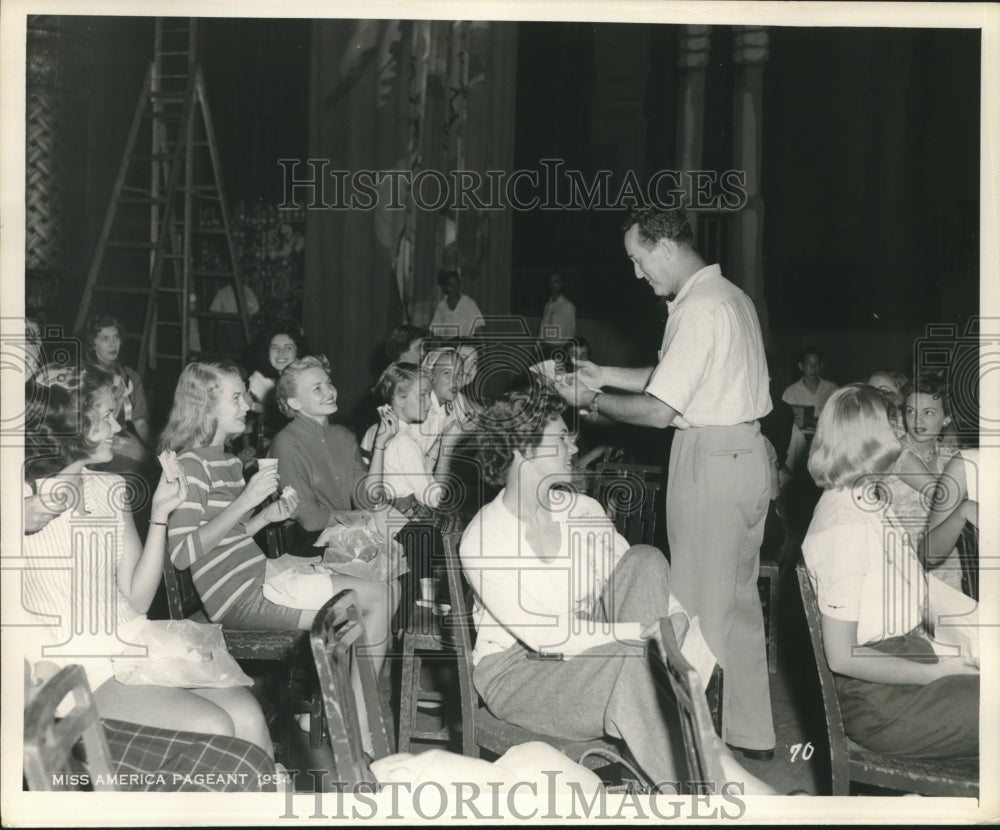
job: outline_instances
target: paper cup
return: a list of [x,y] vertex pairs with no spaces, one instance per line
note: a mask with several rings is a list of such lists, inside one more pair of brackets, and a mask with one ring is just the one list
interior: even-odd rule
[[436,597],[438,580],[432,577],[420,578],[421,599],[432,603]]
[[262,471],[270,469],[277,471],[278,463],[278,459],[268,458],[258,458],[258,469]]

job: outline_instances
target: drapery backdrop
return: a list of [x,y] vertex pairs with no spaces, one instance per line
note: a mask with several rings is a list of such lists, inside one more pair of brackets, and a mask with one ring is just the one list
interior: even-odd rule
[[[486,170],[509,170],[512,165],[517,24],[454,21],[330,20],[313,23],[310,89],[310,159],[321,161],[295,168],[295,179],[311,179],[315,170],[324,170],[323,189],[307,215],[303,322],[313,350],[329,356],[344,415],[352,420],[382,364],[381,347],[390,328],[403,321],[426,325],[439,296],[435,277],[442,266],[461,268],[465,292],[473,296],[486,314],[509,312],[511,219],[507,211],[477,211],[447,204],[433,211],[416,205],[404,182],[393,199],[392,186],[401,178],[384,178],[374,198],[350,184],[357,171],[438,171],[446,177],[458,169],[478,172],[486,182]],[[424,203],[438,201],[437,178],[426,178],[422,193]],[[309,207],[311,190],[298,187],[294,200]],[[353,192],[362,204],[346,209]]]

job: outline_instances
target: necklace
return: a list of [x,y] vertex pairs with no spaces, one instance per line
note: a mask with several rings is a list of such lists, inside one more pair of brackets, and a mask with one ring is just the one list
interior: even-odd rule
[[938,444],[937,440],[933,441],[929,449],[924,454],[915,446],[907,434],[905,440],[907,446],[914,455],[929,467],[932,461],[937,457],[938,451]]

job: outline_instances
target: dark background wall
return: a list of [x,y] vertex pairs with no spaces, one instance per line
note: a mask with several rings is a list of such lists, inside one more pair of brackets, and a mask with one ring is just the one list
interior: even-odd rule
[[[963,324],[978,310],[979,34],[973,30],[772,28],[764,81],[762,194],[765,202],[765,288],[779,379],[791,378],[793,357],[804,342],[819,342],[827,351],[827,374],[840,381],[854,379],[875,365],[907,367],[911,342],[932,322]],[[515,167],[537,167],[540,158],[557,157],[584,171],[605,167],[644,174],[675,165],[676,26],[530,23],[519,26]],[[281,199],[277,157],[305,157],[308,89],[308,20],[206,20],[201,30],[207,88],[219,140],[225,185],[231,200],[270,202]],[[512,311],[537,316],[544,296],[540,276],[554,266],[567,272],[585,333],[609,361],[648,362],[658,343],[664,312],[633,278],[621,247],[618,215],[606,212],[537,211],[514,216]],[[152,21],[139,18],[77,18],[92,43],[85,168],[71,173],[87,192],[71,261],[55,317],[75,309],[152,43]],[[732,83],[727,27],[715,27],[706,99],[704,166],[723,170],[730,164]]]

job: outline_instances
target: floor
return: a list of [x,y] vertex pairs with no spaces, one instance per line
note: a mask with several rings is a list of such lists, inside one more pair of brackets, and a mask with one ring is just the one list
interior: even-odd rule
[[[778,671],[770,676],[773,714],[777,743],[774,759],[770,761],[741,760],[748,770],[781,793],[828,794],[830,784],[828,744],[818,682],[794,573],[793,560],[789,560],[783,568],[779,596],[778,625]],[[333,759],[327,746],[314,751],[308,747],[308,735],[301,733],[294,738],[288,766],[292,769],[305,770],[333,769]],[[442,714],[420,711],[418,729],[435,729],[440,727]],[[296,782],[297,790],[314,791],[313,776],[300,775]],[[410,748],[414,753],[442,745],[416,742]],[[439,683],[448,684],[447,673],[439,672]],[[460,746],[451,745],[450,749],[460,752]]]

